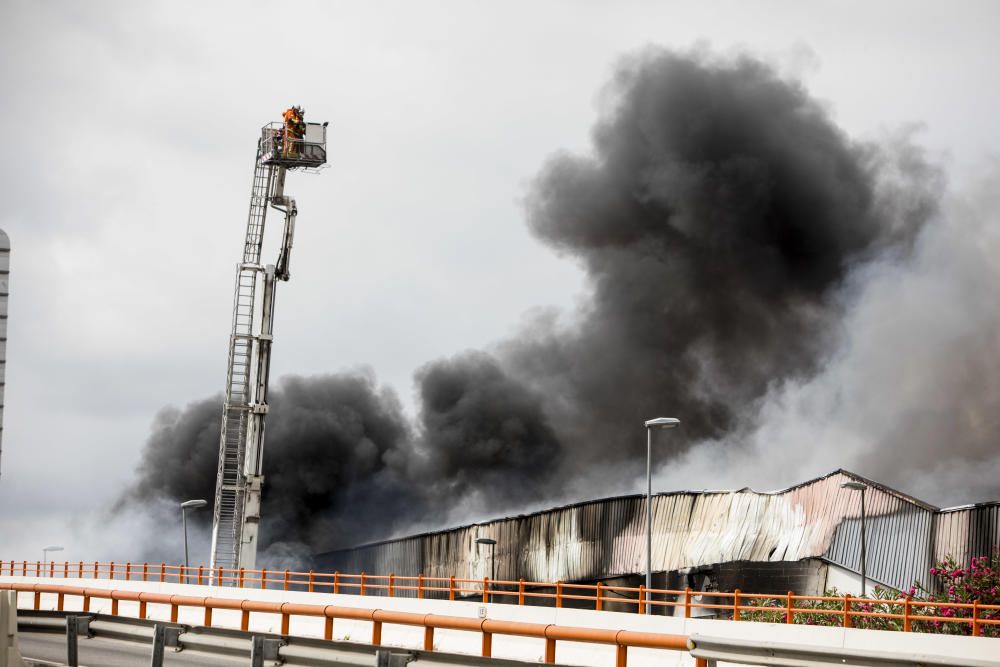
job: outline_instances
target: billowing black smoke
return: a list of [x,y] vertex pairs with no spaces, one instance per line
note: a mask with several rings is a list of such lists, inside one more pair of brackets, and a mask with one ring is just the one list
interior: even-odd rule
[[510,507],[545,493],[541,486],[561,459],[561,444],[543,412],[543,398],[506,374],[497,361],[484,353],[472,352],[430,364],[417,372],[421,403],[422,449],[426,456],[426,473],[420,478],[428,480],[442,502],[475,493],[495,506]]
[[[648,51],[621,65],[607,92],[607,108],[595,130],[592,155],[557,155],[544,168],[528,196],[528,222],[539,239],[584,265],[593,295],[569,325],[540,320],[491,354],[470,352],[427,364],[416,375],[420,405],[419,424],[408,425],[393,394],[362,373],[287,380],[274,392],[267,436],[262,545],[299,544],[316,551],[387,536],[395,528],[387,520],[439,524],[468,502],[483,512],[498,513],[573,494],[621,491],[621,478],[644,445],[642,421],[662,414],[684,418],[683,442],[722,437],[753,418],[753,408],[776,382],[814,375],[823,365],[837,337],[845,305],[838,297],[853,269],[888,253],[903,258],[934,207],[919,179],[921,168],[898,172],[891,198],[879,184],[887,157],[879,148],[850,141],[797,83],[781,79],[771,68],[752,59],[716,60],[706,55]],[[145,452],[136,489],[172,499],[213,496],[220,406],[216,400],[161,414]],[[588,485],[571,492],[573,480],[588,479]]]
[[558,431],[574,452],[573,460],[585,466],[643,449],[642,421],[662,414],[683,415],[686,442],[724,435],[773,382],[814,373],[829,349],[842,311],[833,297],[852,267],[891,250],[905,251],[933,208],[914,184],[903,186],[911,200],[905,215],[889,215],[876,190],[879,154],[874,147],[851,142],[799,85],[780,79],[770,68],[749,58],[717,63],[706,58],[651,51],[621,67],[609,90],[610,108],[596,128],[592,156],[558,155],[546,166],[529,200],[529,224],[540,239],[583,263],[593,287],[593,297],[576,328],[521,340],[508,347],[514,368],[547,395],[560,397],[548,405]]
[[[406,474],[411,434],[394,393],[377,385],[370,373],[358,372],[338,375],[285,379],[270,394],[273,415],[267,422],[265,488],[262,500],[262,514],[268,518],[262,525],[260,539],[263,549],[279,544],[283,553],[309,553],[312,545],[332,542],[349,544],[371,536],[371,525],[383,525],[385,516],[407,521],[421,511],[407,491]],[[125,498],[131,500],[214,498],[222,408],[220,398],[192,403],[184,411],[168,410],[159,414],[140,466],[137,480]],[[203,522],[211,520],[208,513],[195,513],[191,519]]]

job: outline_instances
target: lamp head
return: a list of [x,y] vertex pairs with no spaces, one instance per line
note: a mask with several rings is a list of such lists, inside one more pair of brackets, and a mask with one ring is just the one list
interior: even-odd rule
[[842,488],[853,490],[864,491],[868,489],[868,486],[860,482],[854,481],[842,482],[840,486]]
[[493,546],[497,544],[496,540],[489,538],[477,538],[476,541],[477,544],[488,545]]
[[61,551],[65,548],[61,546],[48,546],[43,548],[43,552],[57,551]]
[[204,507],[208,504],[206,500],[202,499],[193,499],[181,503],[180,505],[182,509],[191,509]]
[[660,428],[665,429],[674,428],[680,425],[680,421],[677,418],[662,417],[658,418],[654,418],[644,422],[646,428]]

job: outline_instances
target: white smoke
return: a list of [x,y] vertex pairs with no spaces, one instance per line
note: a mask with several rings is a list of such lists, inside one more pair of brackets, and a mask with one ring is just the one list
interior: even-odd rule
[[776,385],[748,415],[745,428],[722,439],[701,443],[660,471],[658,481],[661,488],[685,488],[692,484],[735,487],[752,484],[759,489],[783,487],[842,466],[943,506],[1000,498],[1000,300],[997,293],[1000,277],[1000,168],[992,164],[987,177],[969,192],[945,198],[941,214],[919,234],[912,257],[902,262],[887,257],[855,272],[841,295],[848,305],[836,349],[817,376]]

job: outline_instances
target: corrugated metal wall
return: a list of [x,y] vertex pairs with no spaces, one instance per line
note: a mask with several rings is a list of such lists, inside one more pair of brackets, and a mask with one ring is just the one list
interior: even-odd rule
[[[928,571],[932,567],[931,538],[936,511],[901,499],[872,487],[866,494],[867,515],[866,528],[867,576],[874,581],[898,588],[907,588],[917,580],[927,587],[932,584]],[[860,573],[861,544],[860,493],[853,492],[828,548],[823,555],[827,560]]]
[[953,557],[961,564],[967,566],[972,556],[987,555],[1000,544],[1000,501],[944,510],[937,517],[933,547],[934,558],[939,561],[949,555]]
[[[957,544],[967,545],[961,553],[987,553],[997,543],[1000,503],[945,512],[867,479],[842,471],[776,493],[741,491],[660,494],[653,498],[653,570],[668,571],[734,561],[796,561],[807,558],[823,558],[856,571],[860,569],[860,493],[839,487],[843,481],[858,480],[870,486],[866,494],[867,515],[868,573],[873,580],[896,587],[907,587],[915,580],[923,581],[935,555],[956,549]],[[541,512],[318,555],[317,567],[354,573],[443,576],[478,579],[490,575],[490,547],[475,544],[478,537],[495,538],[496,578],[505,580],[554,581],[592,581],[643,572],[645,557],[645,497],[634,495],[592,501]],[[933,536],[936,517],[943,522],[935,543]]]

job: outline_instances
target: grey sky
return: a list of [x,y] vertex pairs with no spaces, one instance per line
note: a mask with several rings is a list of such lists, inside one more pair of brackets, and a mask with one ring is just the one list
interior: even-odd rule
[[93,516],[129,480],[156,411],[222,391],[233,272],[243,232],[256,131],[290,103],[304,104],[310,121],[330,120],[331,167],[319,176],[294,175],[286,186],[301,208],[290,282],[279,292],[273,376],[327,372],[367,364],[412,407],[411,372],[430,359],[499,341],[535,307],[572,308],[585,288],[578,270],[529,237],[519,201],[544,160],[558,150],[586,151],[604,85],[617,59],[650,43],[684,49],[701,42],[721,52],[744,48],[803,78],[811,93],[828,102],[837,123],[855,137],[872,138],[916,126],[918,141],[944,162],[956,187],[966,185],[1000,147],[1000,94],[994,69],[1000,60],[1000,5],[994,2],[438,3],[94,3],[6,2],[0,10],[0,107],[8,144],[0,174],[0,225],[11,237],[13,251],[3,469],[0,481],[0,558],[39,556],[42,543],[66,543],[68,559],[115,556],[83,517]]

